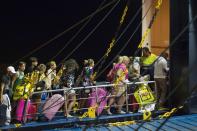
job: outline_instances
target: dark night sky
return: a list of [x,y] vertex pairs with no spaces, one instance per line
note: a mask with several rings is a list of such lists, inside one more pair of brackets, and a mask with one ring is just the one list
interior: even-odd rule
[[[68,28],[75,23],[83,18],[87,16],[97,9],[99,5],[103,0],[56,0],[51,1],[43,0],[16,0],[10,1],[9,0],[1,4],[1,19],[0,17],[1,35],[0,40],[1,46],[0,59],[1,63],[12,63],[28,53],[30,51],[49,40],[51,38]],[[121,13],[123,10],[127,0],[121,0],[120,4],[115,9],[112,13],[106,20],[72,56],[74,58],[81,62],[82,59],[88,58],[92,58],[97,60],[103,55],[111,40],[113,36],[118,25]],[[33,54],[32,56],[37,56],[41,62],[46,62],[60,50],[73,34],[79,29],[81,25],[64,35],[50,44],[44,48]],[[85,37],[104,16],[109,10],[113,5],[108,8],[94,17],[85,29],[81,33],[71,44],[56,60],[59,61],[63,58]],[[113,50],[111,55],[108,60],[110,60],[125,42],[132,33],[135,28],[141,19],[141,13],[121,40],[118,44]],[[131,0],[131,3],[126,22],[123,27],[124,28],[125,26],[134,15],[141,4],[138,0]],[[140,42],[141,34],[141,27],[140,29],[130,43],[131,43],[128,47],[122,54],[131,55],[135,48],[135,46],[132,48],[131,44],[135,45]],[[106,0],[106,3],[110,2],[112,0]]]

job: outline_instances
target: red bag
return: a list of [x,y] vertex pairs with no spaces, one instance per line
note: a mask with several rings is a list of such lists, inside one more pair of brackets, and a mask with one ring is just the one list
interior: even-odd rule
[[115,69],[112,69],[108,72],[107,77],[107,81],[112,82],[114,78],[115,75],[114,70]]
[[29,105],[27,118],[30,119],[34,119],[36,115],[37,110],[36,105],[35,105],[31,103],[30,105]]

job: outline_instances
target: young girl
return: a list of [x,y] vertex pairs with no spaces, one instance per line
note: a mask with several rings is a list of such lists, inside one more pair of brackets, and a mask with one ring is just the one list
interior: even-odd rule
[[67,117],[73,117],[70,114],[70,112],[72,109],[75,103],[76,99],[75,89],[74,91],[72,88],[74,86],[75,80],[75,76],[77,72],[79,67],[77,63],[74,59],[69,59],[69,60],[65,62],[65,69],[61,78],[61,86],[64,90],[65,89],[64,95],[65,99],[64,111],[64,115]]
[[83,79],[83,86],[88,86],[93,85],[93,78],[94,80],[93,75],[94,61],[93,59],[88,59],[88,63],[86,67],[84,68],[83,77],[84,81]]

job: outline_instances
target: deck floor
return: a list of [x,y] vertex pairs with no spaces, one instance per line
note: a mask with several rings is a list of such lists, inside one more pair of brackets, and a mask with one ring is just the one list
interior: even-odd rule
[[[132,125],[122,126],[116,127],[118,126],[108,126],[101,123],[96,126],[93,124],[88,127],[84,125],[88,125],[83,123],[93,123],[95,120],[100,121],[113,120],[120,121],[121,119],[137,117],[137,118],[141,119],[142,115],[141,113],[135,113],[133,114],[126,114],[116,115],[106,116],[102,116],[97,119],[86,118],[82,119],[76,118],[61,118],[46,122],[33,122],[27,123],[18,127],[15,126],[17,125],[12,125],[4,127],[1,127],[0,130],[3,129],[11,129],[9,128],[16,130],[27,130],[31,129],[42,130],[50,131],[57,130],[61,130],[72,131],[70,130],[79,131],[85,130],[90,131],[99,131],[97,130],[107,131],[111,130],[116,131],[129,130],[149,131],[153,131],[157,130],[160,125],[165,121],[165,119],[159,120],[153,120],[149,122],[144,123],[140,123]],[[189,115],[175,116],[169,119],[160,129],[160,130],[165,131],[178,131],[176,130],[185,131],[197,131],[197,114],[191,114],[193,115]],[[73,125],[69,127],[68,125]]]
[[[83,126],[79,127],[71,128],[62,128],[50,130],[45,130],[48,131],[58,130],[71,131],[80,131],[84,130],[91,131],[110,131],[108,130],[117,131],[121,131],[125,130],[132,131],[130,130],[148,131],[156,131],[161,124],[166,120],[164,119],[162,120],[156,120],[149,122],[136,124],[132,125],[122,126],[116,127],[118,126],[113,126],[113,127],[101,125],[100,126],[88,127]],[[190,115],[176,116],[171,118],[158,130],[165,131],[197,131],[197,114],[192,114],[194,115]]]

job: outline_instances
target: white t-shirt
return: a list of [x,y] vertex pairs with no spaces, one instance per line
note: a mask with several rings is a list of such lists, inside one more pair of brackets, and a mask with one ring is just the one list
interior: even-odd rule
[[154,78],[166,78],[166,71],[168,71],[169,70],[167,66],[167,62],[165,58],[161,57],[160,56],[156,62],[155,61],[154,68]]
[[45,82],[47,82],[48,88],[50,88],[52,84],[52,80],[56,77],[56,70],[49,69],[48,71],[47,69],[47,75],[46,73],[48,80]]

